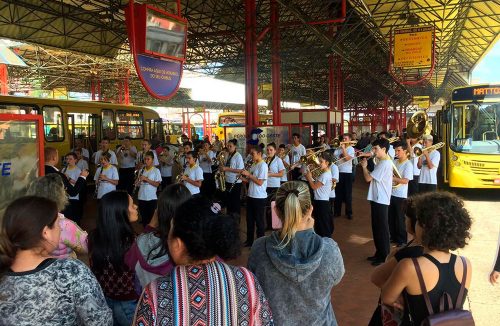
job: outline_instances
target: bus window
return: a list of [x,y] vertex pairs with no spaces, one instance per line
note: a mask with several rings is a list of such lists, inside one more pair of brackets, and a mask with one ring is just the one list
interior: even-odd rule
[[74,117],[74,133],[76,138],[81,137],[86,137],[90,136],[89,127],[89,122],[90,118],[88,117],[92,114],[86,113],[82,113],[76,112],[72,113],[68,112],[68,115],[73,115]]
[[62,120],[62,113],[60,108],[56,106],[44,106],[43,109],[44,131],[46,141],[51,142],[64,141],[64,130]]
[[118,133],[118,139],[122,139],[128,135],[131,139],[144,139],[144,123],[143,116],[142,112],[136,111],[116,111],[116,122]]
[[113,111],[108,109],[103,109],[101,115],[102,113],[102,130],[103,136],[108,138],[111,140],[116,139],[116,133],[114,124],[114,120]]
[[0,104],[0,113],[5,114],[38,114],[38,107],[34,105],[24,104]]

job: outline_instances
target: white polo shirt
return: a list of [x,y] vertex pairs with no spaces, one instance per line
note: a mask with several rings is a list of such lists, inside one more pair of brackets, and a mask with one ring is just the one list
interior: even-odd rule
[[[194,167],[186,167],[184,171],[184,175],[187,175],[191,180],[198,181],[202,181],[204,180],[203,176],[203,172],[201,168],[200,168],[197,163]],[[184,185],[188,188],[192,195],[194,195],[200,193],[200,187],[197,187],[186,181],[184,181]]]
[[259,187],[254,181],[249,181],[248,197],[259,199],[260,198],[267,198],[267,194],[266,190],[267,186],[268,168],[267,164],[263,161],[255,164],[251,167],[249,172],[258,179],[265,181]]
[[[142,151],[137,153],[136,162],[136,164],[143,163],[143,157],[145,156],[145,152]],[[153,164],[154,166],[158,166],[160,165],[158,160],[156,151],[151,149],[149,151],[153,152],[154,160],[153,159]]]
[[390,199],[392,192],[392,180],[393,174],[391,161],[387,159],[383,159],[377,164],[374,169],[370,174],[373,179],[370,183],[367,200],[375,202],[381,204],[386,205],[390,205]]
[[420,173],[419,183],[437,185],[437,170],[440,160],[440,153],[438,150],[434,150],[429,153],[429,157],[433,165],[433,169],[429,169],[428,166],[425,156],[423,156],[422,165],[422,167]]
[[329,198],[335,198],[336,196],[335,190],[333,187],[333,179],[335,179],[337,183],[339,180],[339,170],[336,164],[331,164],[330,170],[332,177],[332,187]]
[[419,147],[418,148],[422,149],[422,145],[418,143],[413,147],[413,150],[412,149],[411,154],[412,160],[411,158],[413,165],[413,173],[415,176],[419,176],[420,174],[420,170],[418,167],[418,160],[419,160],[415,155],[413,151],[414,149],[415,148]]
[[292,144],[291,147],[290,153],[291,157],[291,161],[290,159],[291,164],[294,164],[299,161],[301,156],[305,156],[306,154],[306,148],[301,144],[300,144],[297,146],[296,146]]
[[[232,157],[230,153],[228,157],[229,160],[229,166],[226,164],[229,168],[234,169],[242,169],[244,168],[244,164],[243,159],[240,153],[239,152],[235,152],[235,153]],[[238,174],[239,173],[229,172],[225,172],[226,182],[230,183],[234,183]],[[237,181],[237,183],[241,183],[241,179]]]
[[[394,163],[403,179],[413,180],[413,164],[410,160],[406,160],[401,164],[400,164],[398,159],[397,158],[394,162]],[[392,196],[400,198],[407,198],[408,190],[408,184],[401,184],[398,188],[392,189]]]
[[86,170],[88,170],[89,169],[88,162],[83,159],[80,159],[76,164],[77,167],[80,168],[81,171]]
[[[70,183],[75,184],[78,179],[81,173],[81,169],[77,166],[76,166],[72,168],[68,167],[63,169],[62,170],[61,172],[65,174],[70,182]],[[77,196],[69,197],[69,199],[75,200],[79,200],[79,194],[75,195]]]
[[[116,155],[113,150],[108,150],[109,154],[111,155],[110,162],[113,165],[117,165],[118,163]],[[94,162],[96,165],[100,164],[100,159],[102,152],[102,150],[100,150],[95,153],[95,157]]]
[[119,163],[119,167],[122,168],[134,168],[135,166],[135,162],[136,158],[135,158],[130,154],[132,153],[136,153],[137,155],[137,150],[135,146],[131,146],[128,150],[120,151],[117,152],[117,155]]
[[[90,155],[88,150],[85,148],[81,148],[81,150],[82,156],[88,159],[90,159]],[[70,151],[75,152],[76,148],[74,148]]]
[[160,163],[160,172],[162,177],[171,177],[172,175],[173,160],[173,156],[169,153],[166,159],[167,161],[167,163]]
[[116,191],[116,185],[115,185],[103,180],[99,181],[100,182],[97,181],[101,172],[107,177],[111,179],[112,180],[119,180],[119,177],[117,168],[113,165],[109,165],[106,168],[100,167],[97,169],[94,177],[94,181],[96,181],[96,185],[99,184],[98,194],[97,195],[97,199],[101,199],[104,195],[112,191]]
[[204,174],[205,173],[212,173],[213,158],[216,156],[215,152],[211,151],[207,151],[208,161],[205,155],[199,156],[199,165],[202,169]]
[[316,181],[320,182],[323,185],[317,189],[314,190],[314,200],[329,201],[332,185],[332,177],[331,170],[329,169],[320,175],[319,175]]
[[[340,161],[339,161],[338,168],[339,169],[339,173],[352,173],[352,166],[353,168],[352,162],[347,162],[344,160]],[[339,146],[334,152],[334,156],[339,160],[343,157],[343,152],[341,148]],[[354,158],[355,154],[355,149],[351,146],[350,146],[345,149],[347,153],[350,157]]]
[[[283,162],[279,157],[275,155],[273,159],[268,166],[268,173],[274,173],[272,174],[278,173],[283,170],[285,170],[285,168]],[[267,187],[270,188],[279,188],[280,186],[281,177],[268,177],[267,182]]]
[[[138,195],[138,200],[148,201],[157,199],[157,187],[156,187],[145,181],[140,184]],[[153,181],[158,182],[162,182],[160,170],[154,166],[149,170],[145,168],[142,171],[142,175]]]
[[[287,169],[285,166],[285,169],[280,181],[282,182],[286,182],[288,181],[287,176]],[[290,160],[288,155],[285,155],[283,159],[282,158],[282,162],[285,162],[290,165]]]

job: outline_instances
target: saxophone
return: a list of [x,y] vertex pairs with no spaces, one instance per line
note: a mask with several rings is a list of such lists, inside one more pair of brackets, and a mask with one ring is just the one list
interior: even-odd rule
[[219,168],[215,174],[214,176],[215,180],[216,188],[224,193],[226,189],[226,183],[225,172],[221,171],[220,168],[221,167],[225,164],[226,158],[226,153],[225,151],[221,151],[216,157],[214,160],[214,162]]

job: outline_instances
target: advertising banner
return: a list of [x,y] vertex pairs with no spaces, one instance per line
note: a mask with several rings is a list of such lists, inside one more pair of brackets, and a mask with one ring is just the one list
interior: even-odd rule
[[281,144],[289,144],[289,126],[260,126],[252,130],[251,138],[247,138],[245,127],[225,127],[225,140],[237,139],[238,143],[237,149],[244,158],[247,154],[247,146],[257,145],[263,143],[266,145],[273,142],[278,146]]
[[430,106],[430,97],[428,96],[413,96],[412,100],[412,104],[417,106],[422,109],[428,109]]
[[43,137],[41,116],[21,115],[0,114],[0,216],[11,201],[26,194],[26,191],[33,180],[43,173]]
[[180,84],[182,71],[182,63],[178,61],[173,61],[165,59],[149,57],[149,56],[137,54],[137,70],[139,77],[150,94],[155,94],[159,97],[167,97],[176,92]]
[[434,37],[434,28],[430,26],[422,27],[399,29],[395,30],[394,35],[394,61],[393,66],[396,68],[427,68],[432,66],[433,47]]

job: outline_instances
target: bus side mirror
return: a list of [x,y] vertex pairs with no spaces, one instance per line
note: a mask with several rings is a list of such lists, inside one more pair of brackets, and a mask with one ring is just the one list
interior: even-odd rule
[[451,110],[448,108],[444,109],[443,110],[443,123],[447,123],[446,124],[450,122],[451,114]]

